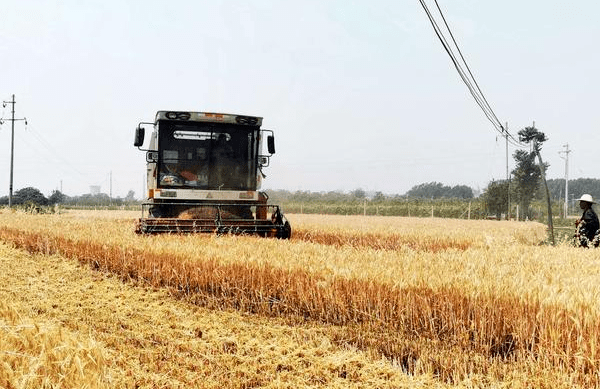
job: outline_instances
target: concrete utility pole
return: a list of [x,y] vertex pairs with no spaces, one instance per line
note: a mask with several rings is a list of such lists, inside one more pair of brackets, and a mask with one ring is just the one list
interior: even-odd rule
[[13,93],[11,101],[3,101],[3,107],[6,107],[6,104],[12,104],[12,114],[11,119],[6,119],[11,121],[11,148],[10,171],[9,196],[9,207],[13,206],[12,205],[13,183],[13,177],[14,155],[14,125],[15,121],[24,120],[26,126],[27,124],[26,118],[15,119],[15,96]]
[[[506,220],[510,220],[510,185],[509,164],[509,155],[508,148],[509,150],[508,139],[508,122],[506,122],[504,130],[505,134],[506,150],[506,167],[507,185],[508,189],[507,190],[507,213]],[[517,217],[518,219],[518,214]]]
[[[543,161],[540,152],[540,148],[535,138],[533,138],[533,142],[531,142],[532,149],[536,154],[538,158],[539,162],[539,167],[542,180],[545,188],[547,204],[548,229],[549,234],[550,242],[554,247],[555,241],[553,228],[552,213],[551,203],[550,199],[550,195],[545,175],[545,170]],[[533,123],[532,129],[536,131],[535,126],[535,120]]]
[[569,195],[568,188],[568,167],[569,153],[573,150],[569,150],[569,145],[567,144],[562,146],[566,148],[566,150],[564,151],[560,151],[559,154],[565,154],[565,157],[561,157],[561,158],[565,159],[565,195],[564,212],[564,216],[566,219],[568,212],[568,193]]

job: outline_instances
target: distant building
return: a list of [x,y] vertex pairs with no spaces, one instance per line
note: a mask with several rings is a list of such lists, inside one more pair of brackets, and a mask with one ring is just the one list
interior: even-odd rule
[[93,185],[91,186],[90,187],[90,194],[95,195],[96,195],[100,194],[101,190],[101,186],[97,185]]

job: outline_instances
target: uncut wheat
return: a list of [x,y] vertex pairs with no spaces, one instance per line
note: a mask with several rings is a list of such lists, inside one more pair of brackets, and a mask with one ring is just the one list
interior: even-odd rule
[[[299,241],[287,242],[241,237],[183,236],[137,237],[126,230],[132,226],[127,221],[74,219],[55,217],[42,219],[25,215],[7,215],[3,236],[32,250],[60,251],[131,278],[140,278],[213,303],[274,315],[293,315],[357,328],[354,343],[372,347],[391,357],[402,358],[415,352],[392,344],[386,339],[361,339],[365,331],[374,330],[387,335],[394,331],[446,345],[455,344],[459,349],[502,358],[520,356],[526,360],[563,368],[586,380],[599,364],[594,350],[598,340],[597,319],[597,255],[564,246],[557,248],[532,246],[523,242],[523,236],[510,231],[511,224],[462,223],[463,234],[473,243],[464,248],[453,247],[440,250],[428,250],[402,245],[396,249],[374,249],[371,245],[341,244],[325,245]],[[446,375],[471,373],[490,366],[483,361],[479,366],[470,366],[468,356],[454,361],[446,359],[440,362]],[[424,236],[431,236],[431,229],[424,223]],[[530,223],[531,229],[543,232],[543,228]],[[368,232],[376,238],[386,232]],[[356,231],[349,231],[347,236],[356,237]],[[334,234],[345,235],[337,229]]]

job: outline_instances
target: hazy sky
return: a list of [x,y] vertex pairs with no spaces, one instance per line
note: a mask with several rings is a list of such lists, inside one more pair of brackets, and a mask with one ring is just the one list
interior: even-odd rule
[[[134,130],[139,121],[153,121],[156,110],[189,110],[247,114],[264,117],[263,128],[275,130],[277,150],[266,173],[264,188],[321,191],[362,189],[402,194],[419,183],[435,181],[450,185],[462,184],[483,190],[490,180],[506,178],[505,144],[473,100],[438,41],[418,0],[341,1],[124,1],[22,1],[0,0],[0,99],[8,102],[15,93],[17,118],[27,117],[28,125],[16,121],[14,190],[33,185],[47,195],[61,186],[67,195],[88,194],[90,185],[101,185],[104,192],[123,197],[131,189],[139,197],[144,186],[145,155],[132,145]],[[487,1],[468,0],[438,1],[479,84],[496,113],[513,133],[533,123],[549,137],[541,154],[550,165],[547,178],[563,178],[565,164],[559,153],[567,142],[571,150],[569,178],[599,177],[600,157],[597,135],[600,131],[599,96],[600,53],[598,49],[600,4],[596,1],[521,0]],[[8,194],[10,157],[10,121],[0,126],[0,195]],[[9,104],[0,113],[5,120],[11,116]],[[510,170],[514,166],[510,147]]]

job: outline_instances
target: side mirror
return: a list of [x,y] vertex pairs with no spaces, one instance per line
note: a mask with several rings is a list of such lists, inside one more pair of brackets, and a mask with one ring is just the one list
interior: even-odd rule
[[269,154],[275,154],[275,142],[274,137],[273,135],[269,135],[267,138],[267,146]]
[[139,126],[135,129],[134,146],[137,147],[141,147],[143,144],[145,136],[145,130],[143,127]]

